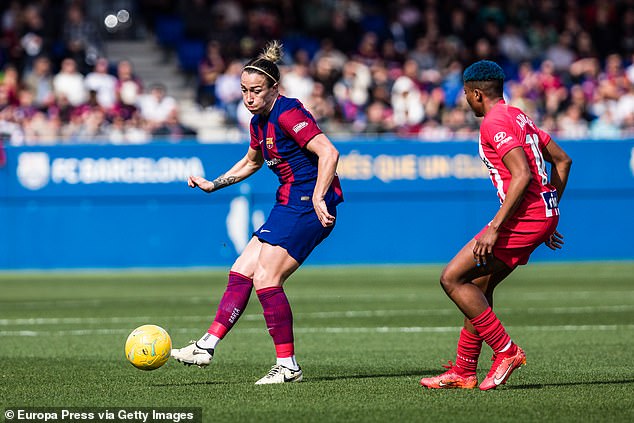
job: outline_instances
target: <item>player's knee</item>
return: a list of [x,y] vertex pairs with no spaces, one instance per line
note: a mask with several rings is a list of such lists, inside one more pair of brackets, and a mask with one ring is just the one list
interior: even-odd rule
[[271,287],[282,286],[283,282],[283,279],[279,273],[280,272],[270,271],[272,270],[259,265],[257,265],[253,277],[253,282],[255,289],[261,289]]
[[450,273],[445,270],[441,275],[440,279],[439,281],[441,286],[446,293],[449,294],[457,287],[459,283],[457,279],[452,277],[451,277]]

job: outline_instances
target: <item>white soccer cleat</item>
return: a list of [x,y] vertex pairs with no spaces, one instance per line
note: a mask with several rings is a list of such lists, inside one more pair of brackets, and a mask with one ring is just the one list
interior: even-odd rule
[[269,384],[277,384],[295,382],[300,382],[303,378],[303,374],[301,368],[297,370],[293,370],[285,367],[281,365],[275,364],[271,369],[266,375],[255,383],[256,385]]
[[210,364],[212,360],[214,349],[207,349],[198,347],[195,341],[192,341],[188,346],[178,349],[171,349],[171,357],[186,365],[196,365],[201,368]]

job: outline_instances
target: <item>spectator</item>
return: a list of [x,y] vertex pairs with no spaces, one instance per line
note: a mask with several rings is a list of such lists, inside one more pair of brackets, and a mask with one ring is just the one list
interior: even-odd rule
[[53,77],[51,69],[51,63],[49,58],[45,56],[41,56],[35,59],[32,70],[28,72],[23,79],[24,86],[29,90],[33,97],[33,104],[40,109],[46,109],[54,102],[55,98],[53,87]]
[[97,59],[92,72],[87,74],[84,80],[86,91],[96,91],[96,99],[100,106],[107,110],[113,109],[116,101],[116,92],[117,78],[109,73],[109,62],[107,58],[103,57]]
[[182,140],[187,137],[196,137],[196,131],[180,123],[178,119],[178,114],[176,110],[173,110],[161,124],[152,130],[152,136],[166,139],[171,142],[177,142]]
[[328,66],[336,72],[340,72],[347,60],[347,56],[342,52],[336,48],[332,38],[328,38],[321,39],[320,48],[315,53],[312,59],[312,64],[315,66],[319,66],[316,64],[327,58]]
[[498,40],[498,49],[502,57],[513,63],[518,63],[532,58],[532,53],[527,42],[521,34],[518,28],[514,24],[508,23]]
[[364,128],[364,132],[370,134],[381,134],[391,132],[395,129],[395,123],[394,125],[392,110],[382,102],[378,101],[374,101],[367,107],[367,120]]
[[220,108],[225,112],[226,122],[232,124],[237,123],[238,119],[237,114],[237,109],[242,102],[242,98],[240,84],[240,76],[242,72],[242,63],[238,60],[234,60],[229,63],[226,71],[217,78],[215,89],[215,94]]
[[129,60],[121,60],[117,66],[117,79],[115,87],[116,99],[114,113],[119,115],[126,120],[131,119],[136,111],[136,105],[139,96],[143,91],[143,86],[139,78],[134,75],[132,64]]
[[67,58],[62,61],[61,70],[53,79],[53,87],[56,99],[58,100],[62,96],[66,97],[72,106],[77,106],[85,102],[87,98],[87,93],[84,86],[84,76],[78,71],[76,61],[72,58]]
[[559,135],[564,138],[577,139],[587,137],[589,128],[588,123],[583,117],[582,111],[578,105],[572,104],[565,111],[558,119],[558,127],[560,128]]
[[436,69],[436,55],[433,48],[431,40],[427,37],[419,37],[416,41],[415,48],[409,51],[408,56],[407,57],[417,62],[418,67],[422,70]]
[[28,72],[32,67],[35,58],[42,54],[47,54],[47,44],[51,42],[46,38],[44,22],[43,18],[37,6],[30,5],[25,8],[23,16],[23,26],[20,38],[20,47],[24,53],[23,62],[23,69]]
[[425,116],[425,112],[423,104],[421,100],[421,93],[415,82],[410,76],[402,75],[394,82],[392,89],[391,103],[393,108],[393,119],[398,131],[404,134],[410,134],[418,131]]
[[314,80],[310,75],[309,60],[305,51],[306,50],[298,50],[295,54],[295,60],[290,69],[283,76],[283,81],[284,95],[290,97],[299,99],[302,103],[306,103],[310,97],[313,90]]
[[213,40],[208,42],[205,55],[198,66],[198,84],[196,96],[197,103],[203,107],[208,107],[215,106],[218,101],[216,95],[216,85],[218,77],[225,71],[225,61],[221,53],[221,45],[217,42]]
[[615,139],[620,137],[620,131],[619,127],[613,119],[612,114],[610,110],[605,110],[607,111],[590,123],[588,134],[591,138],[596,139],[608,139],[613,138]]
[[66,19],[63,25],[63,40],[67,55],[75,60],[81,73],[86,73],[89,69],[102,54],[102,44],[100,36],[95,25],[85,17],[84,13],[79,4],[71,4],[67,11]]
[[363,118],[363,109],[369,100],[369,88],[371,85],[371,74],[368,67],[362,63],[354,60],[349,60],[344,66],[342,76],[335,84],[333,89],[335,101],[340,114],[344,122],[353,123]]
[[149,93],[139,97],[138,104],[140,115],[146,122],[150,132],[164,125],[165,123],[172,114],[177,114],[178,111],[176,102],[174,98],[166,95],[166,86],[160,84],[153,84],[149,89]]
[[5,94],[6,94],[6,98],[9,105],[15,106],[19,104],[19,88],[20,80],[18,71],[16,67],[12,65],[8,65],[0,75],[0,86],[2,86]]
[[310,111],[320,127],[325,128],[331,123],[335,116],[335,108],[331,97],[327,96],[324,86],[320,82],[316,82],[312,85],[313,89],[305,105],[306,109]]
[[547,48],[544,55],[544,59],[552,63],[556,73],[561,74],[567,72],[571,65],[576,60],[576,56],[572,46],[573,42],[571,33],[563,32],[559,34],[557,43]]

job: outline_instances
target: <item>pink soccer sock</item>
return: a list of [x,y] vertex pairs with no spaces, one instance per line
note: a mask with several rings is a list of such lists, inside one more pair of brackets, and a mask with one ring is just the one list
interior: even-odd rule
[[277,358],[281,358],[290,357],[294,355],[293,319],[291,308],[285,293],[282,287],[267,287],[256,291],[263,308],[263,313],[267,327],[275,345]]
[[253,280],[239,273],[231,271],[229,275],[228,285],[219,304],[215,318],[207,332],[221,339],[225,336],[228,331],[233,327],[246,307],[253,287]]
[[456,358],[456,363],[455,367],[457,367],[460,374],[464,376],[470,376],[476,374],[478,360],[481,350],[483,339],[478,335],[472,333],[463,328],[461,331],[458,343]]
[[[485,342],[491,347],[495,354],[499,353],[511,343],[511,339],[503,326],[491,308],[489,306],[485,311],[478,316],[470,320],[474,327]],[[514,352],[514,344],[507,352],[512,353]]]

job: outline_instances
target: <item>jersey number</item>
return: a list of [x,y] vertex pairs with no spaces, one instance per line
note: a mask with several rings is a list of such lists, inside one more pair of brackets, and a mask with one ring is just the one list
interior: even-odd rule
[[530,147],[534,157],[537,168],[538,173],[541,178],[541,184],[545,186],[548,182],[548,177],[546,169],[546,164],[541,151],[539,147],[539,140],[537,134],[526,134],[526,142]]

